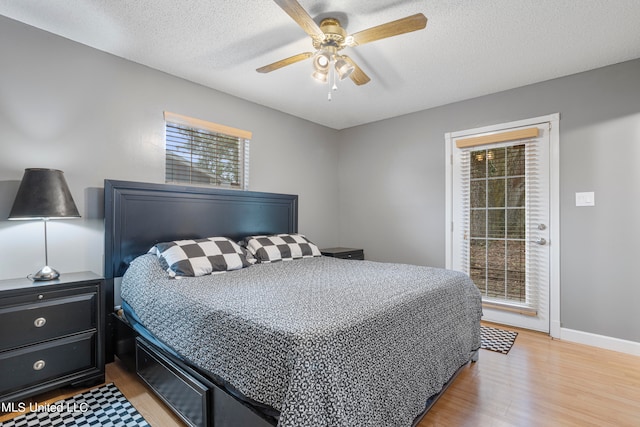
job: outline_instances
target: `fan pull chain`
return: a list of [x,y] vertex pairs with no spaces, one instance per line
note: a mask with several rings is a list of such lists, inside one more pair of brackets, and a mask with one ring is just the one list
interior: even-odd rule
[[[330,74],[331,72],[331,78],[333,82],[332,90],[336,92],[338,88],[336,82],[336,72],[334,69],[335,60],[330,63],[329,70]],[[331,89],[329,92],[328,90],[328,96],[327,98],[330,102],[332,99]]]

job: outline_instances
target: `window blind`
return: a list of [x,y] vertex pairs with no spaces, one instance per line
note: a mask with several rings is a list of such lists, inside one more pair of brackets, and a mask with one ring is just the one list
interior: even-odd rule
[[182,183],[208,185],[219,187],[248,190],[249,172],[249,145],[251,133],[205,121],[171,113],[165,113],[166,171],[166,183]]
[[461,144],[456,144],[456,155],[460,164],[457,187],[459,192],[460,215],[457,220],[457,235],[460,267],[467,272],[483,295],[483,302],[489,306],[536,316],[540,295],[539,290],[548,268],[541,245],[533,241],[534,229],[543,223],[540,197],[538,128],[534,128],[514,139],[515,133],[502,133],[508,142],[498,142],[494,139],[468,138]]

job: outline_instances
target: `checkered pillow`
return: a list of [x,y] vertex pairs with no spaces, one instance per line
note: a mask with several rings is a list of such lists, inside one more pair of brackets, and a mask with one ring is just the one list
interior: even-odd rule
[[190,276],[194,277],[206,275],[215,272],[221,272],[240,269],[251,265],[246,256],[246,251],[234,242],[225,237],[212,237],[201,239],[172,241],[157,244],[148,251],[157,255],[161,264],[171,277],[180,276]]
[[310,241],[304,235],[296,234],[280,234],[268,236],[250,236],[244,239],[244,244],[250,254],[254,256],[258,262],[265,263],[283,260],[288,260],[321,256],[321,253],[318,247]]

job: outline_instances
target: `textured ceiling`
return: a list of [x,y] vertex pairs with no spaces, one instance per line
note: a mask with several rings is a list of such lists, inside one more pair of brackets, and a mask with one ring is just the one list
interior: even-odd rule
[[358,87],[348,79],[339,83],[332,101],[327,101],[329,86],[316,83],[311,77],[311,59],[265,74],[256,73],[256,68],[311,49],[311,40],[281,8],[269,0],[0,0],[0,14],[101,50],[251,101],[336,129],[345,128],[596,68],[640,57],[640,0],[444,0],[424,1],[402,0],[298,1],[314,19],[335,15],[351,33],[420,12],[428,17],[427,29],[345,50],[371,78],[371,83]]

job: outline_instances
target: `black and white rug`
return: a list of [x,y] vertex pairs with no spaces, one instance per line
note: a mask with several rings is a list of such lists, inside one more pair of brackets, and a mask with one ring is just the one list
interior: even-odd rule
[[46,405],[26,404],[24,409],[33,411],[0,424],[0,427],[41,427],[66,426],[88,427],[92,426],[131,427],[150,426],[147,422],[137,411],[113,383],[105,385],[54,403]]
[[507,354],[513,345],[518,334],[517,332],[485,326],[481,326],[481,348],[505,354]]

